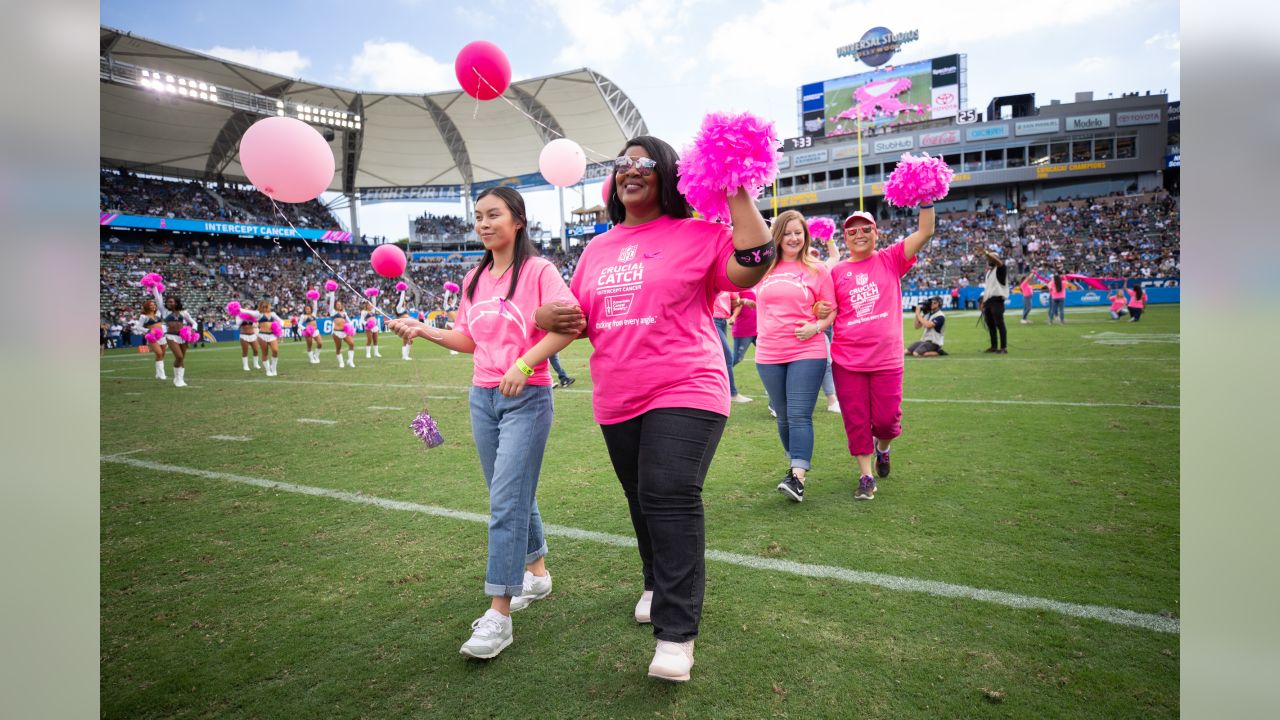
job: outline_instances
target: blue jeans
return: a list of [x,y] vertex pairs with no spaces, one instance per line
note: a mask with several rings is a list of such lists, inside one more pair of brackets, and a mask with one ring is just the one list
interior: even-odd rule
[[822,381],[821,390],[828,399],[835,397],[835,390],[832,373],[831,346],[833,338],[833,327],[828,327],[824,332],[826,339],[827,355],[825,372]]
[[718,331],[724,353],[730,388],[730,398],[738,396],[738,392],[734,376],[733,365],[733,352],[728,337],[728,326],[727,319],[723,318],[714,318],[714,322]]
[[561,381],[565,381],[568,377],[567,373],[564,371],[558,359],[558,353],[550,356],[549,361],[551,366],[554,370]]
[[1049,322],[1052,323],[1054,317],[1057,316],[1060,322],[1065,322],[1065,317],[1064,312],[1065,302],[1064,298],[1050,299],[1049,318]]
[[527,386],[519,396],[512,398],[503,397],[497,388],[473,387],[470,392],[470,414],[473,433],[483,473],[490,496],[490,516],[488,530],[488,556],[484,587],[485,594],[493,596],[515,596],[522,593],[525,566],[548,553],[535,496],[541,465],[553,418],[552,394],[550,386]]
[[741,362],[751,344],[755,342],[756,336],[750,336],[748,337],[735,337],[733,343],[733,357],[732,364],[735,366]]
[[828,362],[823,359],[804,359],[782,364],[757,364],[757,369],[777,415],[777,426],[782,445],[791,461],[791,467],[810,470],[814,441],[812,418],[817,397]]

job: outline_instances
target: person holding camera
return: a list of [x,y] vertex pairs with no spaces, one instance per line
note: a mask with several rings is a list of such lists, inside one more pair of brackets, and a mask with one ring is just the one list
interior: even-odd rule
[[943,356],[947,354],[943,349],[945,316],[942,310],[942,298],[935,296],[915,306],[914,328],[924,328],[921,339],[908,346],[906,350],[906,355],[918,357],[930,357]]
[[[988,263],[988,271],[985,276],[983,296],[980,306],[981,313],[989,331],[990,347],[983,352],[989,353],[1007,354],[1007,330],[1004,319],[1005,301],[1009,295],[1008,274],[1007,267],[997,254],[989,250],[984,250]],[[999,342],[997,347],[997,335]]]

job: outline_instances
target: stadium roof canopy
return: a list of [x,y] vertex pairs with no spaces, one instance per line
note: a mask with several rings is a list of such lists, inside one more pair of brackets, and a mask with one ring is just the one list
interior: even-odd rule
[[362,92],[290,78],[101,26],[100,31],[101,126],[100,155],[104,164],[147,172],[212,179],[220,175],[232,182],[247,181],[237,158],[239,138],[254,121],[271,115],[306,116],[317,129],[331,128],[337,172],[329,190],[350,193],[360,188],[474,184],[537,173],[539,152],[547,142],[561,135],[604,153],[613,153],[630,137],[648,133],[642,116],[626,95],[607,78],[587,68],[512,83],[501,99],[478,103],[459,89],[427,94]]

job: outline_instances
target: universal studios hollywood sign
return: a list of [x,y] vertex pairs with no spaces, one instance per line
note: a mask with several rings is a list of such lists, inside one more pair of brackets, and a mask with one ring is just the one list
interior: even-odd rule
[[918,29],[894,34],[885,27],[875,27],[867,31],[856,43],[837,48],[837,57],[852,57],[874,68],[884,64],[896,54],[904,43],[918,40]]

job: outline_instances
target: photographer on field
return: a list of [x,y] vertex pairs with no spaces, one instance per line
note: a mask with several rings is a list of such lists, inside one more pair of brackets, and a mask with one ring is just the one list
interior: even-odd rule
[[921,357],[930,357],[943,356],[947,354],[943,349],[945,316],[942,310],[942,298],[934,296],[914,307],[914,327],[924,329],[921,339],[907,347],[906,354],[910,356]]

